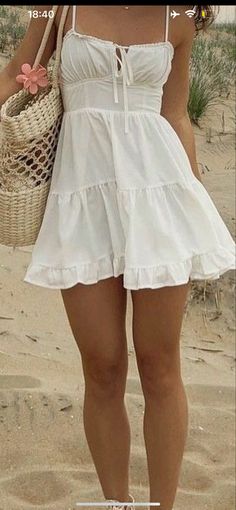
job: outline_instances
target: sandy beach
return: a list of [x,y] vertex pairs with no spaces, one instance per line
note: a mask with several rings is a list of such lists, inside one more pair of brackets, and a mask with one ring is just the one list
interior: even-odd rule
[[[104,501],[103,496],[84,434],[82,413],[84,386],[81,359],[66,316],[60,292],[28,284],[22,281],[30,260],[31,247],[13,249],[0,244],[0,506],[0,510],[75,510],[75,502]],[[174,510],[233,510],[235,506],[235,304],[235,275],[233,271],[229,271],[214,282],[192,282],[185,312],[181,335],[182,374],[189,402],[189,430]],[[229,98],[210,110],[200,123],[200,127],[194,126],[198,160],[203,183],[210,195],[233,237],[235,237],[235,209],[234,126],[234,89]],[[129,353],[129,366],[126,391],[126,400],[132,433],[130,475],[130,492],[134,495],[136,502],[147,501],[149,496],[146,457],[142,428],[144,405],[133,346],[131,325],[132,317],[132,301],[128,290],[127,333]],[[211,142],[206,142],[206,134],[211,127]],[[225,127],[222,133],[222,112],[224,112]]]

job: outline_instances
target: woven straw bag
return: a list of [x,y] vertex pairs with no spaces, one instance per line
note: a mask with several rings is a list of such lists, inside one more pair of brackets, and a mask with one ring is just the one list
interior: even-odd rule
[[[27,89],[22,89],[7,99],[1,108],[1,118],[2,140],[0,150],[0,244],[13,247],[33,245],[37,238],[43,218],[50,187],[53,167],[63,114],[63,105],[58,76],[58,70],[59,66],[64,24],[69,6],[63,6],[60,22],[57,35],[55,60],[53,65],[47,67],[48,85],[33,95]],[[43,54],[58,6],[53,6],[54,17],[49,18],[44,33],[33,67],[37,67]]]

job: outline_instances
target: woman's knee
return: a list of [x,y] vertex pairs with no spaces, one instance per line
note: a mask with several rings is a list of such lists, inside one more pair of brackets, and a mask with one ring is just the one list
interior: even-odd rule
[[139,356],[137,360],[141,381],[145,397],[153,397],[156,399],[162,400],[176,392],[182,382],[180,365],[180,361],[178,353],[171,353],[174,355],[169,354],[169,358],[165,353],[164,355],[149,352]]
[[123,351],[115,355],[109,355],[106,353],[98,355],[92,354],[89,356],[83,357],[82,361],[84,372],[86,391],[88,391],[98,398],[113,398],[116,396],[123,396],[125,391],[126,380],[128,365],[127,352]]

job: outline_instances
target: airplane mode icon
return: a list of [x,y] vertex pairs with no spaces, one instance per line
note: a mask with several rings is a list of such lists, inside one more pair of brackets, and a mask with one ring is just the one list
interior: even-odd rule
[[177,13],[174,9],[172,12],[171,10],[170,16],[174,17],[173,18],[173,19],[177,16],[181,14],[179,13]]

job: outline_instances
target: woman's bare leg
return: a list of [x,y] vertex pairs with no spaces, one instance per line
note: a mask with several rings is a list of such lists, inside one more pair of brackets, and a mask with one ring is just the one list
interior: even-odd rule
[[181,376],[180,351],[180,335],[185,304],[190,282],[186,284],[158,289],[142,289],[132,291],[133,309],[133,330],[134,344],[139,372],[145,400],[145,410],[143,426],[147,456],[150,487],[150,502],[160,502],[162,510],[172,510],[177,488],[184,449],[187,436],[188,422],[188,407],[186,395]]
[[70,289],[61,289],[61,293],[68,318],[74,337],[80,351],[85,381],[84,412],[84,422],[85,434],[101,485],[105,499],[117,499],[121,501],[129,501],[128,476],[130,448],[130,428],[124,401],[124,397],[128,363],[127,344],[125,322],[127,297],[126,290],[123,286],[123,279],[122,275],[116,278],[112,277],[101,280],[95,284],[86,284],[79,283]]

